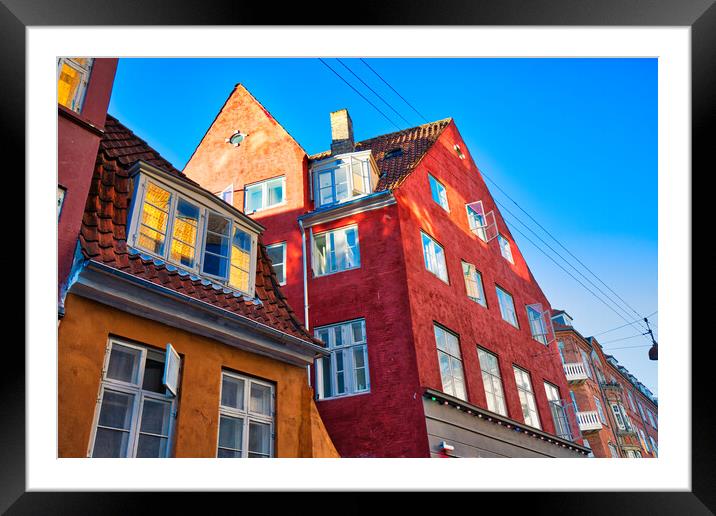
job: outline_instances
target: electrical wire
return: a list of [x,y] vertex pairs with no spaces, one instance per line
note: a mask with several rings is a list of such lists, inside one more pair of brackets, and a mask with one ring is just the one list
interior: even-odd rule
[[[629,326],[629,324],[625,324],[625,325],[620,326],[596,333],[591,336],[595,337],[604,334]],[[657,310],[646,316],[644,317],[648,319],[650,317],[654,315],[659,311]],[[632,322],[636,322],[639,320],[636,320]]]
[[425,123],[429,123],[429,120],[424,116],[411,104],[392,86],[375,70],[362,58],[359,60],[374,73],[378,77],[399,97],[416,113],[422,118]]

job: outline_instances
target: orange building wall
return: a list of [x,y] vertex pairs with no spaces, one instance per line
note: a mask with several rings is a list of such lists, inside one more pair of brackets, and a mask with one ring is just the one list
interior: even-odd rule
[[276,383],[276,424],[275,457],[339,457],[319,417],[313,399],[313,391],[308,385],[304,368],[233,348],[225,344],[156,322],[126,313],[96,302],[70,294],[66,301],[66,313],[58,329],[58,451],[59,457],[86,457],[100,385],[102,367],[106,346],[110,335],[161,349],[169,342],[182,355],[182,369],[172,457],[215,457],[217,444],[221,372],[224,368]]

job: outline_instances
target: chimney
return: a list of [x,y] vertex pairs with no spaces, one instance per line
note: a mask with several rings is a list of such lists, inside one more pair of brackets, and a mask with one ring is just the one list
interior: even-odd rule
[[354,148],[354,142],[352,122],[347,109],[342,109],[330,113],[331,133],[332,138],[331,151],[331,155],[353,152]]

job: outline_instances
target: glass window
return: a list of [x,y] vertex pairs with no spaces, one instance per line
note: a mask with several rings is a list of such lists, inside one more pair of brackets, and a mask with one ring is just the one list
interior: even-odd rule
[[59,219],[64,201],[66,193],[66,189],[65,188],[58,185],[57,190],[57,217],[59,221]]
[[539,342],[547,346],[547,330],[543,315],[540,311],[536,310],[533,306],[526,306],[532,337]]
[[317,163],[312,170],[313,178],[313,190],[317,208],[328,206],[342,202],[371,193],[371,165],[368,157],[345,156],[338,159]]
[[467,400],[461,355],[458,337],[454,334],[437,325],[434,325],[434,331],[438,355],[438,360],[442,381],[443,392],[464,400]]
[[139,223],[139,235],[137,241],[138,246],[154,254],[163,255],[164,251],[172,194],[168,191],[158,186],[151,182],[147,182],[146,191],[141,213],[141,219]]
[[465,283],[468,297],[483,306],[486,306],[486,301],[484,293],[482,278],[480,272],[476,270],[475,266],[469,263],[463,261],[462,264]]
[[318,397],[322,399],[345,395],[369,392],[370,382],[368,364],[367,343],[364,318],[354,321],[316,328],[314,333],[316,337],[323,341],[331,352],[330,356],[319,359],[316,364]]
[[469,226],[472,231],[483,241],[487,242],[486,227],[485,217],[482,213],[478,213],[472,206],[466,205],[467,214]]
[[273,269],[275,273],[280,285],[286,285],[286,242],[266,246],[268,255],[271,260]]
[[560,397],[558,388],[550,383],[546,382],[544,384],[545,390],[554,422],[556,435],[563,439],[570,440],[572,439],[570,426],[564,404]]
[[651,426],[656,429],[657,427],[653,413],[649,410],[647,408],[647,412],[649,420]]
[[500,307],[501,314],[503,319],[516,327],[519,327],[515,310],[512,296],[501,288],[496,286],[496,290]]
[[656,441],[650,436],[649,435],[649,439],[651,443],[651,447],[653,452],[656,457],[658,457],[658,450]]
[[491,353],[478,347],[478,357],[481,369],[484,388],[489,410],[507,417],[507,411],[504,397],[502,381],[497,357]]
[[93,58],[62,58],[58,60],[58,103],[76,112],[80,112],[81,110],[93,62]]
[[218,194],[221,199],[227,203],[233,205],[233,185],[234,184],[230,185],[224,190]]
[[608,445],[612,458],[619,458],[619,455],[617,449],[615,445],[611,443],[608,443]]
[[245,213],[251,213],[274,207],[283,204],[285,200],[285,176],[271,179],[249,185],[245,187]]
[[536,428],[541,429],[536,403],[531,383],[530,376],[528,372],[516,366],[513,366],[514,373],[525,424]]
[[357,226],[351,226],[314,235],[312,258],[314,275],[319,276],[360,267],[360,255]]
[[217,458],[265,458],[273,456],[274,396],[274,386],[269,383],[230,372],[222,372],[217,451]]
[[428,174],[429,181],[430,185],[431,193],[433,200],[445,210],[449,211],[448,201],[447,197],[447,193],[444,185],[434,178],[432,175]]
[[425,233],[421,232],[424,261],[426,269],[434,274],[448,284],[448,278],[444,250],[438,243]]
[[170,260],[188,267],[193,268],[195,263],[196,251],[196,246],[200,213],[199,208],[185,200],[180,198],[177,203],[177,207],[174,222],[170,255]]
[[504,237],[502,235],[498,235],[498,240],[502,256],[511,263],[515,264],[514,263],[509,241]]
[[632,411],[636,412],[637,410],[635,406],[633,396],[630,390],[627,390],[628,400]]
[[91,457],[168,457],[170,453],[171,424],[176,402],[175,398],[162,383],[165,357],[163,353],[132,344],[122,343],[112,340],[108,345],[106,362],[101,381],[97,421],[93,429]]
[[605,414],[600,400],[598,397],[594,396],[595,405],[601,422],[603,423],[601,424],[607,425],[607,422]]

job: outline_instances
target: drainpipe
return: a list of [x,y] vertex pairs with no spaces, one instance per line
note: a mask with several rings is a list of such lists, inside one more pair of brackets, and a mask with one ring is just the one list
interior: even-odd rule
[[307,271],[306,248],[306,241],[305,230],[303,225],[303,221],[299,219],[299,227],[301,232],[302,242],[302,255],[303,273],[304,307],[304,325],[307,330],[309,329],[309,305],[308,301],[307,278]]

